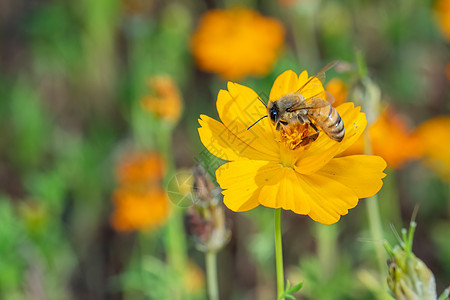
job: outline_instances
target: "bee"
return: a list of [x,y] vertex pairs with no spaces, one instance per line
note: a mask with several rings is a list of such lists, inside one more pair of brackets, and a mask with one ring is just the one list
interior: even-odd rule
[[[337,62],[332,62],[325,67],[312,77],[302,86],[296,92],[284,95],[279,99],[274,101],[270,101],[267,106],[267,114],[261,118],[248,128],[248,129],[267,116],[275,127],[277,131],[285,131],[295,127],[300,124],[306,127],[311,126],[316,133],[303,137],[302,141],[298,146],[308,144],[318,138],[320,128],[330,139],[340,142],[344,139],[345,131],[343,121],[336,109],[331,105],[334,100],[331,94],[325,91],[326,99],[320,98],[323,96],[316,95],[306,98],[301,94],[307,86],[317,84],[311,81],[315,78],[319,79],[324,76],[325,72],[335,66]],[[260,101],[265,105],[263,101],[259,98]]]

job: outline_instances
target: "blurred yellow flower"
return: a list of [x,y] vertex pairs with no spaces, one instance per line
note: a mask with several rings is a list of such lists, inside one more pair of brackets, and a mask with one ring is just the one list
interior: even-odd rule
[[120,162],[116,170],[116,175],[119,186],[115,191],[113,195],[113,202],[115,209],[111,216],[111,225],[118,231],[148,230],[164,223],[168,217],[169,205],[166,194],[162,187],[162,181],[165,171],[165,165],[161,156],[154,152],[139,152],[137,153],[127,154]]
[[435,5],[435,15],[441,31],[444,36],[447,40],[448,41],[450,41],[450,0],[438,0]]
[[157,116],[171,123],[175,123],[179,120],[182,110],[182,100],[178,89],[172,79],[168,76],[154,76],[149,79],[148,84],[149,88],[153,91],[153,95],[146,95],[141,101],[142,106],[147,110],[153,113]]
[[166,194],[160,186],[150,185],[151,186],[133,187],[123,187],[119,188],[114,192],[113,199],[115,210],[111,216],[111,222],[113,227],[118,231],[150,230],[162,224],[164,224],[167,219],[169,208],[169,203]]
[[187,272],[186,276],[184,278],[184,282],[187,290],[191,293],[195,293],[202,292],[205,284],[205,280],[203,271],[202,270],[198,265],[191,261],[188,262]]
[[431,167],[445,180],[450,181],[450,116],[440,116],[426,121],[419,126],[414,134],[415,138],[422,144],[425,161]]
[[[390,168],[401,168],[406,162],[421,158],[422,153],[422,149],[420,140],[413,136],[400,115],[394,113],[392,109],[386,109],[378,119],[372,124],[368,128],[372,150],[373,154],[378,155],[384,158]],[[364,139],[362,135],[359,140],[345,151],[343,155],[364,154]]]
[[199,68],[205,71],[215,73],[226,79],[239,79],[249,75],[263,76],[267,74],[271,69],[281,49],[284,39],[284,28],[280,22],[274,18],[264,17],[256,11],[242,8],[235,8],[229,10],[217,9],[206,12],[201,19],[197,30],[192,37],[191,42],[192,51]]
[[[246,129],[262,116],[267,115],[266,107],[258,100],[258,95],[251,89],[235,83],[228,82],[228,91],[220,90],[217,100],[217,109],[222,123],[201,114],[199,133],[203,145],[214,155],[229,162],[221,166],[216,172],[217,180],[223,190],[225,205],[232,210],[238,212],[250,210],[260,205],[273,208],[282,208],[300,214],[309,215],[313,220],[325,224],[335,223],[352,208],[356,206],[359,198],[371,197],[381,189],[386,163],[380,156],[360,155],[333,158],[345,150],[357,140],[366,126],[366,116],[351,103],[343,103],[337,109],[345,125],[345,136],[342,142],[336,142],[321,132],[316,140],[306,146],[299,146],[292,151],[291,141],[300,138],[306,133],[300,129],[290,133],[285,133],[290,139],[282,137],[267,118],[260,121],[249,130]],[[298,76],[292,71],[286,71],[277,78],[270,93],[269,100],[276,101],[282,96],[296,91],[309,80],[306,70]],[[319,80],[315,79],[301,92],[306,98],[325,92]]]
[[332,94],[335,100],[333,104],[334,107],[336,107],[347,101],[348,92],[348,88],[347,87],[343,81],[337,78],[332,78],[327,84],[325,88],[325,90]]

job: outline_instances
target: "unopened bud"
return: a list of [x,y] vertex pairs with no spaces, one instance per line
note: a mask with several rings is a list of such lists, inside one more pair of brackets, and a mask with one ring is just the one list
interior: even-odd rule
[[204,252],[214,251],[215,252],[221,249],[229,241],[230,235],[230,231],[227,224],[223,207],[220,205],[221,199],[220,189],[215,186],[206,172],[202,167],[199,166],[194,169],[194,177],[193,194],[197,201],[194,201],[195,205],[188,210],[185,217],[185,223],[188,234],[192,236],[197,249]]
[[392,258],[388,262],[389,268],[387,281],[389,288],[396,299],[401,300],[437,300],[435,279],[433,274],[423,261],[416,257],[412,251],[412,242],[415,225],[412,221],[408,235],[405,230],[403,236],[403,240],[400,245],[396,245],[392,250],[389,245],[385,246]]

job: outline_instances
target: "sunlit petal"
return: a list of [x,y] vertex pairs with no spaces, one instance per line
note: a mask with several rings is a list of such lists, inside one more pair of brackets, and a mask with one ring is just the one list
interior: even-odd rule
[[205,115],[201,115],[201,119],[199,119],[200,128],[198,130],[200,138],[204,146],[215,156],[225,160],[231,161],[236,160],[242,157],[254,159],[269,160],[276,160],[276,156],[271,153],[264,152],[264,149],[258,149],[254,147],[252,143],[257,139],[255,138],[252,139],[247,136],[242,136],[234,132],[226,127],[221,123]]
[[269,128],[272,126],[267,118],[263,119],[249,129],[248,128],[256,122],[260,118],[267,115],[266,107],[258,99],[259,97],[252,89],[229,81],[228,86],[228,91],[220,90],[217,100],[217,108],[220,118],[225,126],[231,131],[242,139],[246,141],[254,147],[274,156],[277,156],[277,143],[274,138],[273,131]]
[[281,167],[279,164],[267,162],[268,161],[245,160],[241,160],[223,164],[216,172],[216,177],[220,187],[225,190],[221,193],[224,195],[224,204],[230,209],[234,211],[244,211],[249,210],[259,205],[259,189],[261,186],[261,182],[267,182],[273,178],[273,174],[277,172]]
[[348,210],[356,206],[359,199],[355,191],[341,183],[326,176],[319,174],[303,175],[297,173],[297,177],[304,192],[304,197],[309,202],[310,208],[308,215],[314,220],[323,224],[332,224],[336,222],[340,219],[340,216],[347,214]]
[[355,155],[332,159],[329,163],[319,170],[316,174],[322,175],[331,179],[339,182],[356,192],[357,196],[360,198],[370,197],[377,193],[381,188],[383,183],[381,179],[387,176],[382,172],[387,167],[385,160],[378,156],[368,155]]

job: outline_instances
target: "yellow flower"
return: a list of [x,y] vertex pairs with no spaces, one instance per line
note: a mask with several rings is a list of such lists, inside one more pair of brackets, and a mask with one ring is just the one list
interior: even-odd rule
[[[205,115],[201,115],[199,133],[202,143],[214,155],[225,160],[232,161],[221,166],[216,172],[217,180],[223,190],[225,206],[237,212],[250,210],[260,205],[273,208],[282,208],[300,214],[309,215],[313,220],[325,224],[335,223],[352,208],[356,206],[359,198],[371,197],[381,189],[386,162],[379,156],[358,155],[337,158],[333,157],[345,150],[357,140],[366,126],[365,115],[351,103],[343,103],[337,109],[345,125],[345,138],[340,142],[336,142],[321,132],[315,141],[305,146],[292,147],[292,141],[300,139],[306,133],[299,127],[291,133],[280,134],[266,117],[249,130],[246,129],[259,118],[267,114],[266,108],[258,99],[258,95],[251,89],[235,83],[228,82],[228,91],[220,90],[217,100],[217,109],[222,123]],[[298,76],[292,71],[286,71],[277,78],[270,93],[269,100],[274,102],[284,95],[297,91],[309,78],[306,70]],[[318,79],[313,79],[301,93],[307,98],[324,92],[323,87]]]
[[229,10],[217,9],[211,10],[204,14],[200,21],[199,27],[192,37],[191,44],[192,51],[199,68],[208,72],[216,73],[226,79],[239,79],[249,75],[255,75],[259,76],[266,75],[271,69],[279,53],[284,40],[284,29],[282,25],[278,20],[262,16],[258,12],[242,8],[235,8]]
[[176,123],[179,119],[182,109],[182,100],[179,92],[173,80],[168,76],[156,76],[150,78],[148,82],[149,88],[153,91],[154,95],[147,95],[141,100],[141,104],[144,108],[153,113],[157,116],[171,123]]
[[449,41],[450,41],[450,0],[438,0],[435,5],[435,15],[440,28],[445,38]]
[[131,187],[122,187],[117,189],[113,195],[113,199],[115,206],[115,210],[111,216],[111,222],[113,227],[118,231],[150,230],[165,223],[167,219],[169,208],[169,203],[165,192],[158,186],[142,186],[140,187],[135,186]]
[[[416,137],[412,135],[405,122],[400,115],[394,113],[392,109],[386,109],[380,117],[372,124],[368,127],[372,150],[374,154],[378,155],[384,158],[390,168],[401,168],[406,162],[421,158],[422,152],[421,141]],[[343,153],[347,155],[360,154],[364,152],[364,138],[361,135],[361,138]]]
[[414,135],[420,142],[423,148],[426,163],[437,172],[445,180],[450,181],[450,116],[440,116],[426,121],[419,126],[414,134]]
[[345,102],[346,102],[348,94],[348,89],[344,82],[341,80],[337,78],[332,78],[327,84],[325,88],[328,92],[332,94],[335,100],[333,104],[336,107]]

